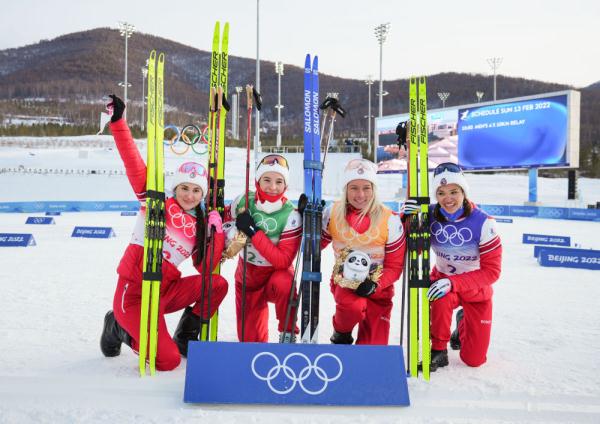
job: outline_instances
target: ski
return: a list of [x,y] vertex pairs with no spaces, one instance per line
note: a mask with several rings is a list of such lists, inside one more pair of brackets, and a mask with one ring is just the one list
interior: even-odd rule
[[[294,273],[288,299],[288,304],[283,328],[287,329],[292,315],[292,308],[295,312],[293,317],[294,323],[297,316],[297,310],[299,299],[308,299],[304,305],[305,309],[308,313],[302,315],[309,317],[308,324],[304,324],[310,328],[310,323],[314,323],[313,327],[317,329],[318,321],[318,309],[319,291],[313,291],[314,285],[302,295],[298,298],[294,300],[294,294],[296,289],[299,259],[300,255],[304,250],[304,237],[294,263]],[[328,97],[318,108],[325,112],[318,139],[320,150],[321,139],[325,137],[323,159],[319,160],[321,165],[319,167],[320,174],[316,180],[319,185],[325,165],[325,161],[330,142],[333,136],[333,128],[336,115],[345,116],[346,112],[340,104],[337,97]],[[319,249],[319,257],[314,256],[310,263],[314,265],[313,270],[320,270],[320,239],[322,223],[322,219],[323,201],[317,203],[317,211],[315,215],[316,221],[310,221],[305,224],[310,226],[314,229],[306,239],[313,240],[313,246],[311,252],[315,252],[315,249]],[[279,343],[293,343],[295,339],[294,332],[285,330],[280,336]],[[305,203],[309,202],[305,191],[298,202],[298,209],[305,223],[304,219]],[[315,117],[314,102],[311,103],[312,117]],[[306,339],[312,340],[316,343],[317,338],[315,333],[315,337]],[[308,58],[308,66],[310,66],[310,59]],[[310,110],[306,107],[305,111]],[[320,200],[320,191],[318,197]],[[310,300],[308,297],[310,292]]]
[[301,281],[301,343],[317,343],[318,339],[319,305],[321,275],[320,270],[320,246],[323,205],[321,199],[321,186],[322,164],[320,158],[319,86],[318,71],[318,56],[314,57],[311,67],[311,57],[307,53],[305,61],[304,88],[304,192],[308,200],[303,216],[303,238],[302,242],[303,258]]
[[[227,96],[228,74],[228,45],[229,23],[225,23],[221,39],[220,21],[216,21],[214,29],[211,61],[209,107],[209,127],[210,141],[209,168],[210,180],[208,198],[212,199],[208,209],[217,209],[223,218],[224,212],[224,179],[225,147],[225,130],[227,107],[221,107]],[[218,311],[216,311],[207,323],[203,322],[200,334],[200,341],[216,341],[218,330]],[[220,274],[220,267],[218,263],[216,268],[208,270],[208,273]]]
[[413,377],[418,377],[420,370],[425,381],[430,379],[430,336],[429,301],[427,297],[427,290],[430,285],[430,272],[429,251],[430,247],[429,232],[429,207],[430,199],[428,193],[428,139],[426,81],[424,77],[411,77],[409,92],[409,130],[408,153],[409,157],[408,166],[408,194],[407,198],[416,200],[421,209],[419,213],[410,215],[407,234],[408,244],[408,259],[405,272],[408,272],[408,290],[409,294],[408,317],[408,374]]
[[164,53],[159,54],[158,59],[154,50],[150,54],[148,65],[148,108],[147,129],[148,133],[147,148],[147,168],[146,191],[144,253],[139,345],[139,368],[141,377],[146,375],[146,361],[151,375],[155,375],[155,368],[158,338],[158,318],[160,291],[160,286],[162,279],[162,247],[165,231],[164,159],[163,139],[164,135],[164,117],[163,110],[164,86],[163,82],[164,66]]

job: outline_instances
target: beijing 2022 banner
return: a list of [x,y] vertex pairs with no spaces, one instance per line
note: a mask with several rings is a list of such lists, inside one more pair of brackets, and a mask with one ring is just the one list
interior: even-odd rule
[[458,162],[465,169],[521,168],[538,167],[563,167],[569,165],[567,156],[568,142],[568,123],[567,94],[556,96],[481,106],[463,108],[458,110]]

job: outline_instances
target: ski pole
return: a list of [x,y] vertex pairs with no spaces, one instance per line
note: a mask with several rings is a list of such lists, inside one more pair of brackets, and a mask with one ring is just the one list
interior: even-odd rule
[[[294,300],[294,296],[296,292],[297,282],[297,276],[299,265],[300,255],[303,250],[303,239],[296,255],[295,261],[294,272],[291,284],[286,311],[286,316],[284,322],[284,330],[279,341],[281,343],[291,343],[295,329],[295,328],[288,332],[288,326],[290,322],[291,312],[292,308],[295,308],[294,313],[293,322],[294,328],[297,318],[297,314],[299,303],[299,294]],[[307,197],[303,192],[298,201],[298,211],[302,218],[308,199]]]
[[337,98],[333,97],[327,97],[325,101],[320,105],[320,109],[326,111],[326,115],[323,121],[321,129],[321,134],[325,134],[325,130],[327,121],[329,120],[329,128],[327,132],[326,140],[323,158],[322,162],[323,166],[324,166],[330,142],[333,135],[333,131],[336,114],[338,114],[344,118],[345,118],[346,112],[340,104]]
[[[211,86],[209,94],[209,113],[210,139],[211,150],[209,160],[209,170],[212,170],[216,169],[216,157],[218,152],[215,148],[217,131],[215,131],[216,121],[217,96],[215,91],[215,87]],[[200,339],[204,341],[204,332],[205,328],[209,323],[210,317],[204,318],[204,301],[206,294],[206,278],[207,264],[206,257],[204,257],[202,269],[202,281],[200,301],[200,312],[201,324]],[[211,242],[211,234],[207,231],[203,242],[205,254],[207,249],[206,248]],[[205,226],[208,226],[207,222],[208,214],[205,215]],[[206,197],[209,202],[209,208],[210,206],[210,197],[207,192]],[[216,171],[212,174],[214,179],[216,182]],[[212,185],[213,181],[210,178],[210,171],[209,172],[209,181]],[[212,269],[208,271],[212,274]],[[208,330],[207,335],[206,340],[208,340]]]
[[[229,105],[224,98],[223,89],[220,85],[217,90],[217,97],[216,102],[217,106],[216,113],[218,117],[217,122],[217,132],[215,138],[215,150],[214,154],[215,158],[214,166],[213,193],[212,204],[211,206],[212,210],[218,210],[217,198],[218,186],[218,164],[219,146],[221,142],[220,137],[221,120],[222,116],[221,111],[224,106],[229,111]],[[209,262],[208,288],[207,303],[208,320],[210,320],[211,301],[213,277],[213,271],[216,264],[214,262],[215,249],[214,230],[213,228],[210,232],[210,236],[211,248]]]
[[[247,103],[247,140],[246,169],[245,192],[245,210],[248,211],[249,201],[250,157],[251,131],[251,120],[253,104],[253,98],[258,110],[260,110],[262,105],[262,100],[260,95],[252,85],[246,85]],[[245,311],[246,289],[247,284],[246,277],[248,244],[250,243],[250,239],[246,237],[246,243],[244,244],[243,257],[242,293],[241,314],[242,327],[241,332],[241,341],[245,341]]]

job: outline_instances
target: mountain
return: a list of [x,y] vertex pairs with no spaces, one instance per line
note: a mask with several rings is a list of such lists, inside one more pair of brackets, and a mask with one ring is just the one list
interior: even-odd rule
[[[0,51],[0,124],[15,123],[14,116],[58,117],[69,123],[79,125],[96,125],[103,96],[112,92],[122,95],[122,88],[116,84],[123,80],[124,62],[124,42],[117,29],[98,28],[92,30],[64,35],[51,40],[44,40],[36,44]],[[129,40],[128,47],[129,112],[128,117],[131,124],[140,123],[142,116],[142,68],[152,48],[166,53],[165,101],[167,105],[166,123],[180,125],[206,121],[210,53],[159,37],[136,32]],[[365,137],[368,90],[363,80],[347,79],[322,74],[320,80],[322,97],[329,92],[339,93],[341,103],[348,111],[347,118],[336,121],[336,135],[341,136]],[[461,105],[476,102],[475,91],[484,91],[484,101],[489,100],[493,91],[493,79],[486,74],[441,73],[428,76],[428,108],[440,108],[442,104],[436,93],[442,91],[451,92],[445,106]],[[298,139],[302,136],[303,88],[303,67],[286,64],[282,82],[282,133],[285,140]],[[600,148],[600,82],[581,89],[581,149]],[[277,78],[272,61],[261,61],[261,92],[263,99],[261,118],[265,139],[274,138],[277,115]],[[497,79],[497,99],[530,95],[574,88],[570,86],[499,75]],[[408,79],[384,81],[384,90],[392,93],[384,98],[384,115],[408,111]],[[229,56],[229,98],[236,86],[243,86],[255,80],[255,59]],[[377,81],[372,87],[372,115],[378,114]],[[245,99],[241,99],[241,134],[245,126]],[[299,56],[297,63],[302,65],[304,58]]]

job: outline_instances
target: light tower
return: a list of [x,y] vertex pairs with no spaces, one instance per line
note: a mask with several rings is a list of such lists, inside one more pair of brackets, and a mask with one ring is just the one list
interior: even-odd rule
[[503,58],[499,57],[493,57],[495,58],[491,58],[487,59],[488,65],[492,68],[493,72],[493,98],[495,102],[496,100],[496,96],[497,92],[496,88],[497,86],[496,82],[497,78],[497,71],[501,64],[503,60]]
[[383,92],[382,69],[382,48],[383,44],[386,40],[391,24],[386,22],[385,24],[381,24],[375,27],[375,34],[380,46],[380,67],[379,90],[379,117],[383,116]]
[[[126,22],[120,21],[118,23],[119,27],[120,35],[124,37],[125,41],[125,60],[124,77],[124,81],[122,85],[124,89],[124,103],[127,107],[127,94],[128,88],[131,84],[128,84],[128,40],[135,31],[135,26]],[[126,114],[126,108],[124,114]]]
[[448,98],[450,94],[449,92],[437,92],[438,96],[442,102],[442,107],[445,108],[445,102]]
[[284,73],[284,63],[278,60],[275,64],[275,69],[278,76],[278,103],[276,106],[278,113],[277,139],[276,144],[277,148],[281,148],[281,109],[284,107],[281,103],[281,77]]

